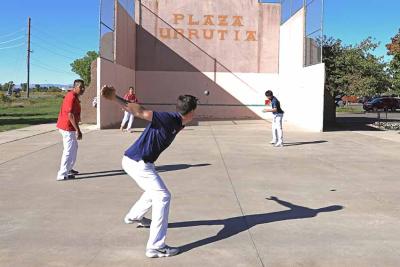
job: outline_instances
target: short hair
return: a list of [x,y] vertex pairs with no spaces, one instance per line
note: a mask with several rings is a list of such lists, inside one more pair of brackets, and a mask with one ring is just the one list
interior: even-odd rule
[[265,93],[265,96],[268,97],[272,97],[273,96],[273,92],[271,90],[267,90]]
[[191,95],[180,95],[177,100],[176,109],[181,115],[185,115],[189,113],[197,108],[197,104],[198,100],[197,98]]
[[134,88],[135,87],[131,86],[129,87],[129,91],[130,89],[134,90]]
[[75,80],[74,81],[73,88],[74,86],[74,88],[78,86],[83,87],[85,86],[85,84],[83,80],[81,79],[77,79]]

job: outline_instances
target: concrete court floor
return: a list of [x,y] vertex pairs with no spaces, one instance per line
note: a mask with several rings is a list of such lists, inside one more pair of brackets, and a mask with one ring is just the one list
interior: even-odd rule
[[55,178],[62,150],[61,138],[56,130],[0,145],[0,266],[172,266],[269,266],[273,267],[294,266],[312,267],[317,266],[400,266],[400,168],[399,159],[400,143],[395,139],[385,139],[372,133],[342,131],[323,133],[306,133],[285,125],[285,148],[273,148],[270,144],[270,124],[264,121],[205,122],[199,126],[187,127],[157,162],[158,169],[172,193],[170,220],[167,243],[173,246],[180,246],[183,251],[180,255],[166,259],[147,259],[144,254],[149,229],[141,229],[123,223],[123,217],[141,192],[132,179],[121,171],[122,152],[140,135],[140,128],[134,134],[122,133],[117,130],[93,131],[85,133],[79,148],[77,169],[84,174],[74,180],[57,182]]

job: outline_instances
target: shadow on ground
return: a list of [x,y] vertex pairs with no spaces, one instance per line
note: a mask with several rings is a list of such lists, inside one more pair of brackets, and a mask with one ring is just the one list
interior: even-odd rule
[[285,207],[289,208],[289,210],[261,214],[257,214],[234,217],[220,220],[210,220],[190,221],[169,223],[168,228],[184,228],[184,227],[220,225],[224,227],[215,235],[181,246],[180,248],[182,252],[186,252],[195,248],[219,241],[233,236],[249,229],[257,225],[288,220],[304,219],[316,217],[320,212],[332,212],[340,210],[345,207],[338,205],[329,206],[317,209],[314,209],[293,204],[289,202],[281,200],[276,197],[266,198],[275,201]]
[[329,142],[325,140],[319,140],[317,141],[313,141],[297,142],[284,142],[284,146],[286,147],[291,146],[308,145],[313,144],[319,144]]
[[202,163],[204,164],[178,164],[166,165],[156,166],[156,170],[159,172],[163,172],[174,171],[179,170],[186,169],[194,167],[203,167],[211,165],[212,164],[206,163]]
[[[72,180],[76,180],[85,179],[96,178],[107,177],[125,175],[126,173],[124,170],[120,169],[118,170],[99,171],[95,172],[86,172],[77,174],[74,179],[69,179]],[[202,164],[177,164],[165,165],[157,166],[156,169],[159,172],[163,172],[174,171],[191,168],[194,167],[202,167],[212,165],[208,163],[204,163]]]
[[[396,118],[386,118],[386,114],[382,113],[380,118],[376,117],[370,117],[376,114],[367,113],[363,114],[341,114],[336,117],[336,124],[325,127],[324,131],[379,131],[383,130],[370,126],[376,122],[400,122],[400,119]],[[388,115],[393,116],[394,112]]]

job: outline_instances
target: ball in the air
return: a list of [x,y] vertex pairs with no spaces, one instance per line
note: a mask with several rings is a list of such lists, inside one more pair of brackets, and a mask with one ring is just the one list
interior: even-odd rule
[[205,90],[204,93],[204,95],[208,96],[210,93],[208,90]]

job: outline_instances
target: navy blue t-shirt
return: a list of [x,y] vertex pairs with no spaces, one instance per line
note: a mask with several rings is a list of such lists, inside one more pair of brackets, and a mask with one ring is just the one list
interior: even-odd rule
[[277,111],[278,112],[273,112],[274,115],[278,114],[282,114],[285,112],[281,109],[280,102],[276,97],[272,97],[274,98],[271,101],[272,110],[273,109],[275,109],[276,107]]
[[152,122],[148,124],[148,125],[137,141],[130,147],[126,150],[124,155],[128,157],[133,160],[138,161],[143,160],[144,162],[148,162],[152,163],[156,161],[160,154],[171,144],[178,132],[184,128],[182,124],[182,118],[180,114],[176,112],[153,112]]

